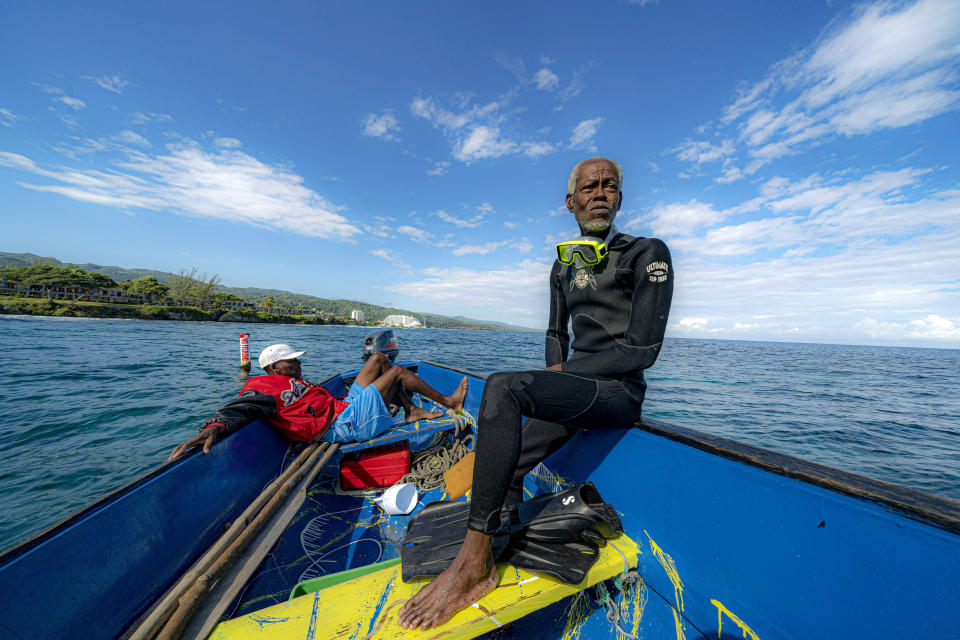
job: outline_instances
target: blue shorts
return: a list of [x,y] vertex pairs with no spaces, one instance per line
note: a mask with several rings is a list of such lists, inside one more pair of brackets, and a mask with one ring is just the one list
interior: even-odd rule
[[393,419],[390,415],[377,387],[373,384],[364,387],[355,381],[344,399],[349,404],[338,416],[323,439],[332,442],[358,442],[370,440],[393,426]]

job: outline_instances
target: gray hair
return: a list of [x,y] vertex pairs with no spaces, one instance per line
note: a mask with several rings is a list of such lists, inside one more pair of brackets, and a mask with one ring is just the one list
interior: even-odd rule
[[609,162],[614,165],[618,172],[618,183],[621,191],[623,180],[623,171],[621,166],[617,161],[604,157],[597,156],[585,159],[576,164],[571,171],[568,181],[568,188],[567,195],[572,195],[576,189],[580,170],[585,163],[597,160],[604,160]]

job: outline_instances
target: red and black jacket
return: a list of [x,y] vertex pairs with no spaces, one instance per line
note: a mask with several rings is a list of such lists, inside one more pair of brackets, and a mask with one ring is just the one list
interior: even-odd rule
[[241,390],[238,398],[229,402],[204,424],[201,430],[214,426],[223,434],[230,433],[257,419],[266,419],[283,435],[289,439],[301,442],[310,442],[322,436],[348,404],[336,398],[321,386],[316,386],[301,379],[278,375],[266,375],[250,378]]

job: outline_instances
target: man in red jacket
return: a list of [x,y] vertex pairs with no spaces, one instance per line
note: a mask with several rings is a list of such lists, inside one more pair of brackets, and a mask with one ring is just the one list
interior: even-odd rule
[[322,439],[337,442],[368,440],[392,426],[392,418],[386,406],[387,401],[395,401],[404,407],[406,422],[439,417],[441,412],[430,412],[413,404],[405,392],[417,393],[451,409],[462,410],[467,388],[467,377],[463,379],[451,396],[441,394],[413,373],[398,365],[392,365],[387,357],[380,353],[373,353],[358,374],[346,398],[340,401],[321,386],[302,380],[300,359],[307,351],[297,351],[285,343],[268,346],[261,354],[258,362],[268,375],[250,378],[243,387],[238,398],[229,402],[204,424],[200,433],[175,448],[167,460],[175,459],[194,446],[202,445],[204,454],[222,436],[234,431],[257,419],[264,418],[285,437],[294,441],[307,442]]

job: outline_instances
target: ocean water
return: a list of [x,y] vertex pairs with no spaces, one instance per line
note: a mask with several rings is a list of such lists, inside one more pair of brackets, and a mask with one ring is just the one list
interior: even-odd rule
[[[195,433],[201,422],[237,392],[243,381],[239,376],[239,333],[250,330],[252,356],[271,343],[284,342],[309,350],[303,361],[304,378],[318,381],[360,364],[361,342],[368,328],[0,316],[0,346],[7,359],[0,378],[0,550],[40,531],[161,464],[174,446]],[[960,499],[960,350],[948,350],[681,339],[667,339],[657,364],[648,372],[646,415],[954,499]],[[543,367],[543,334],[420,329],[399,331],[402,359],[426,359],[477,372]]]

